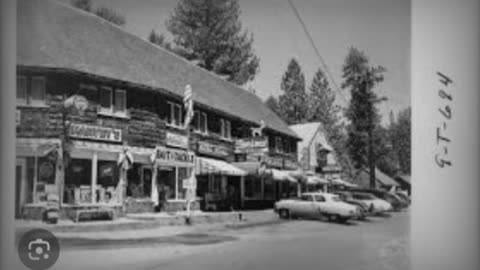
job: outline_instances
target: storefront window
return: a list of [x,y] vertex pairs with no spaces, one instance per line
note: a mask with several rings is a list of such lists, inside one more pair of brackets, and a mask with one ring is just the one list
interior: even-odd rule
[[264,198],[267,199],[274,199],[274,182],[272,177],[265,177],[264,191]]
[[178,195],[178,199],[185,199],[186,197],[186,191],[183,187],[183,179],[186,179],[187,177],[187,168],[178,168],[178,186],[177,184],[178,190],[177,188]]
[[97,202],[104,203],[111,203],[116,202],[117,197],[116,190],[117,185],[119,180],[119,170],[117,165],[115,161],[98,161],[97,176]]
[[257,198],[261,197],[261,179],[259,178],[252,177],[248,177],[246,178],[245,179],[245,196],[249,198]]
[[64,202],[65,203],[69,204],[80,203],[87,203],[91,202],[91,160],[85,159],[72,159],[71,163],[65,174]]
[[176,197],[175,193],[176,179],[176,171],[175,167],[161,167],[158,172],[157,180],[160,197],[160,199],[169,200],[174,200]]

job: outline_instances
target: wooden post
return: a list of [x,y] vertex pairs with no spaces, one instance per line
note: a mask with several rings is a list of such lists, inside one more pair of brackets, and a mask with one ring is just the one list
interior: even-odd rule
[[38,148],[35,149],[34,164],[34,170],[33,187],[33,202],[36,203],[38,202],[37,197],[37,193],[38,175],[38,151],[37,153]]
[[245,176],[241,176],[240,183],[240,196],[242,210],[244,208],[245,192]]
[[93,154],[91,164],[91,202],[92,204],[96,203],[96,195],[97,177],[97,173],[98,163],[97,165],[98,158],[98,154],[95,152],[93,152]]

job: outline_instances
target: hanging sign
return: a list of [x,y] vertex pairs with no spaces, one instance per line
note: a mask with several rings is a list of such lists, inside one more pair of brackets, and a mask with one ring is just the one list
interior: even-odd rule
[[279,157],[268,157],[267,155],[266,159],[266,163],[270,166],[272,167],[283,168],[283,159]]
[[122,142],[122,131],[119,129],[117,129],[106,127],[97,126],[81,124],[71,124],[69,131],[69,136],[75,138],[95,140],[103,141],[118,142]]
[[285,159],[284,162],[284,168],[287,169],[294,170],[298,168],[298,165],[296,161],[289,159]]
[[167,145],[174,146],[174,147],[187,148],[188,144],[188,139],[186,136],[170,132],[167,132],[166,135],[166,141]]
[[198,141],[198,152],[204,154],[206,154],[219,157],[225,157],[229,156],[231,151],[226,147],[221,145],[216,145],[209,143],[200,141],[199,143]]
[[188,152],[184,150],[180,150],[167,148],[163,147],[157,147],[155,154],[155,159],[160,165],[173,166],[177,165],[180,166],[194,166],[195,158],[195,154],[192,152]]

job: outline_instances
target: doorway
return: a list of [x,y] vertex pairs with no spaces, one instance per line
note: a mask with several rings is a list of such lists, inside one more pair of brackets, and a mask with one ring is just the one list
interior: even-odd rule
[[16,170],[15,179],[16,177],[15,186],[15,218],[21,218],[22,214],[22,208],[25,203],[26,199],[26,187],[27,189],[26,180],[26,160],[24,159],[16,159]]

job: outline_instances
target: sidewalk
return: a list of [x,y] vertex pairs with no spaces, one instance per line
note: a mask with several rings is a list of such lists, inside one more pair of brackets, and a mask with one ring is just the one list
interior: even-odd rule
[[79,237],[84,238],[121,239],[149,237],[153,235],[158,236],[170,236],[175,234],[190,233],[200,230],[204,231],[209,229],[216,230],[224,228],[239,228],[247,226],[267,224],[277,222],[278,218],[272,209],[267,210],[228,212],[206,212],[196,211],[192,212],[191,217],[192,225],[188,226],[185,222],[187,214],[186,212],[177,212],[173,214],[163,213],[151,213],[129,214],[125,217],[116,219],[112,221],[105,221],[83,222],[75,223],[69,220],[60,220],[58,224],[48,224],[38,221],[30,221],[20,220],[16,222],[16,234],[20,235],[29,230],[36,228],[41,228],[49,230],[57,236],[63,238],[68,238]]

